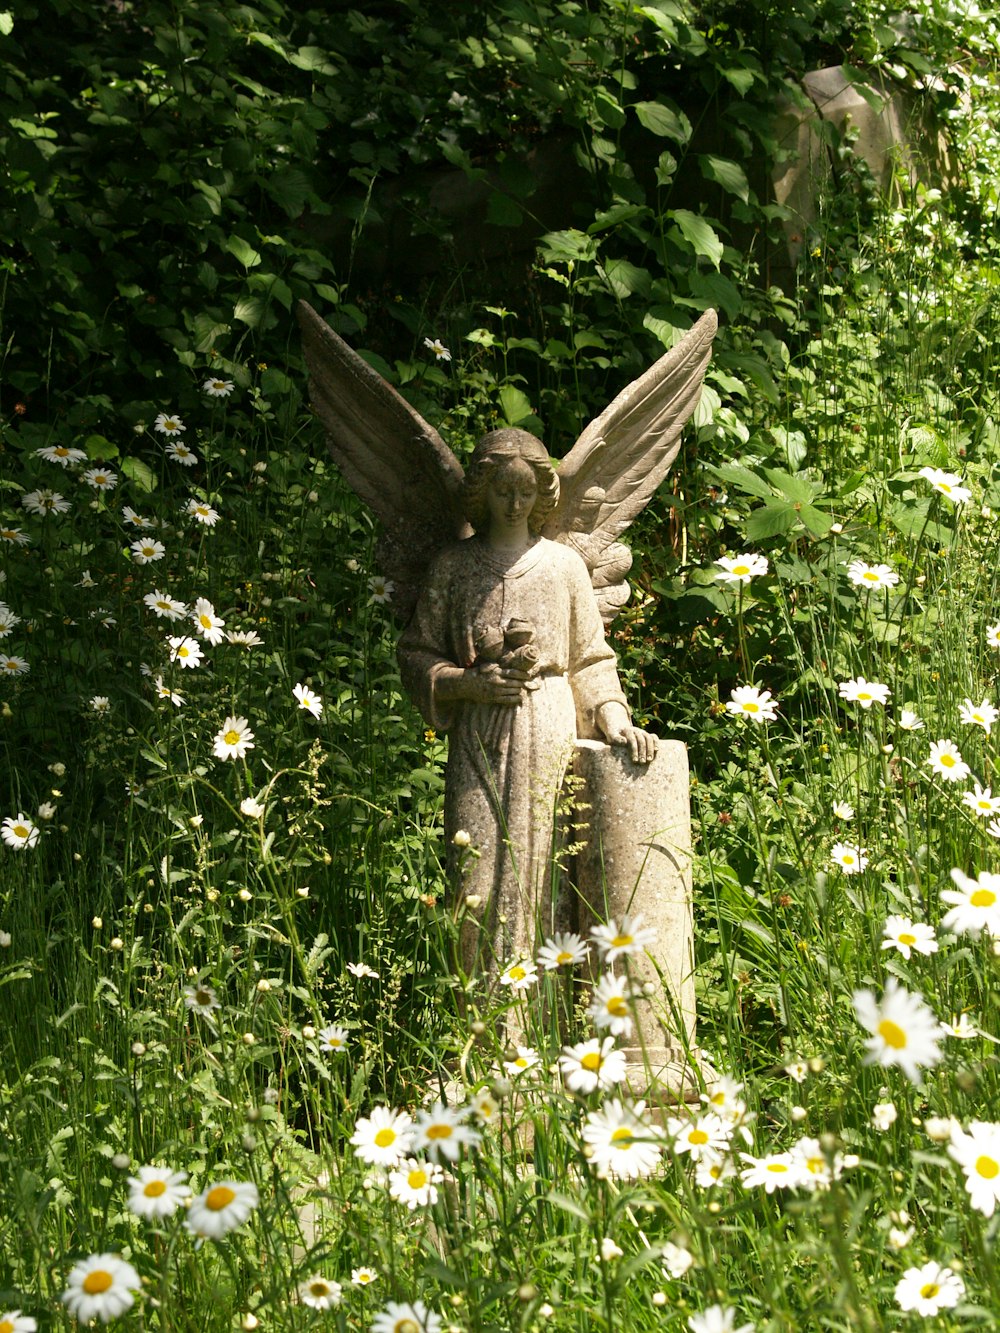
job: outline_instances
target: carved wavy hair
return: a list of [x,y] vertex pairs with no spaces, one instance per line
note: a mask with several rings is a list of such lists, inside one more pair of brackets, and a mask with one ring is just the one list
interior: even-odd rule
[[464,481],[463,502],[465,517],[475,531],[485,531],[489,524],[489,513],[486,496],[491,483],[507,464],[516,459],[528,464],[534,473],[539,493],[528,519],[529,530],[537,535],[557,505],[559,497],[559,480],[542,442],[528,432],[517,428],[505,428],[488,433],[475,447]]

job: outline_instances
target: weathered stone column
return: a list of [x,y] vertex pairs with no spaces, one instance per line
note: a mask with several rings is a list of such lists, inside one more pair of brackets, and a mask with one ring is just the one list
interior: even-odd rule
[[[588,805],[582,817],[584,846],[577,852],[574,877],[581,897],[580,914],[593,913],[590,923],[641,913],[644,925],[656,929],[656,942],[647,955],[629,956],[628,971],[636,986],[652,982],[652,994],[635,1005],[636,1028],[626,1052],[630,1067],[630,1086],[643,1096],[655,1077],[659,1083],[659,1095],[696,1100],[699,1086],[696,1072],[690,809],[687,747],[680,741],[660,741],[656,758],[648,765],[632,764],[626,747],[578,740],[573,768],[584,784],[577,800]],[[615,971],[621,975],[626,969],[619,961]]]

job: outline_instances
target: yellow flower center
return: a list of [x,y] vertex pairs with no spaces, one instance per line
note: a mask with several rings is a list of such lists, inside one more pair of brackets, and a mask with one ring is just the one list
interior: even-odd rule
[[866,570],[862,575],[862,579],[870,582],[877,583],[879,579],[879,575],[871,570]]
[[906,946],[913,946],[916,942],[916,936],[907,932],[901,932],[898,937],[898,942]]
[[405,1317],[396,1321],[392,1327],[392,1333],[421,1333],[421,1329],[416,1321],[409,1317]]
[[971,905],[982,908],[993,906],[997,900],[997,896],[995,892],[991,890],[983,888],[978,888],[972,894],[970,898]]
[[12,831],[18,838],[27,838],[29,835],[29,831],[27,827],[21,824],[15,824]]
[[205,1197],[205,1204],[212,1212],[220,1212],[229,1206],[236,1199],[236,1192],[227,1186],[221,1185],[211,1188]]
[[595,1074],[601,1067],[602,1063],[602,1058],[599,1052],[587,1052],[581,1059],[581,1067]]
[[154,1180],[147,1183],[143,1189],[143,1196],[150,1198],[156,1198],[160,1197],[166,1192],[167,1186],[163,1180]]
[[615,936],[612,942],[612,946],[616,948],[624,948],[630,945],[635,941],[633,935],[620,934]]
[[310,1283],[309,1288],[310,1294],[314,1297],[321,1298],[330,1294],[330,1288],[328,1283],[323,1280],[319,1279]]
[[166,419],[163,424],[165,430],[171,431],[176,429],[177,425],[175,421],[171,419]]
[[748,701],[743,704],[743,710],[748,713],[755,714],[761,710],[759,706],[756,702]]
[[808,1157],[805,1162],[806,1168],[810,1173],[819,1175],[824,1173],[826,1166],[825,1159],[821,1157]]
[[703,1145],[709,1141],[709,1135],[703,1129],[695,1128],[689,1133],[688,1138],[689,1143],[693,1145]]
[[209,1005],[212,1000],[211,992],[206,989],[196,989],[194,997],[197,1004],[202,1006]]
[[615,1017],[625,1016],[627,1013],[627,1006],[623,997],[619,995],[609,998],[606,1004],[606,1009],[609,1014]]
[[874,696],[869,692],[863,692],[859,691],[857,697],[859,701],[867,701],[872,700]]
[[938,484],[940,490],[947,495],[951,493],[952,487],[947,483],[941,480]]
[[424,1188],[429,1182],[427,1173],[421,1169],[416,1169],[409,1172],[407,1178],[407,1182],[409,1187],[414,1190],[419,1190]]
[[213,624],[212,618],[203,614],[199,618],[199,623],[203,629],[211,629]]
[[985,1155],[981,1155],[976,1159],[975,1166],[975,1170],[980,1177],[991,1180],[997,1177],[1000,1172],[1000,1164],[997,1160]]
[[737,576],[744,576],[749,574],[750,572],[749,566],[745,564],[741,564],[732,566],[732,573]]
[[766,1170],[769,1172],[775,1174],[783,1174],[788,1172],[788,1168],[787,1164],[780,1162],[767,1163]]
[[955,766],[956,761],[954,756],[949,753],[945,753],[939,756],[939,761],[942,766],[948,768]]
[[523,980],[526,975],[525,969],[519,966],[511,967],[508,974],[512,980],[516,981]]
[[383,1128],[377,1132],[374,1138],[375,1146],[381,1149],[390,1147],[396,1140],[397,1136],[394,1130],[390,1128]]
[[564,950],[557,955],[556,960],[557,965],[561,965],[573,961],[573,954]]
[[877,1030],[878,1035],[881,1036],[886,1045],[896,1050],[903,1050],[907,1045],[907,1036],[904,1029],[890,1019],[883,1018],[879,1024]]
[[925,1299],[932,1299],[937,1296],[941,1289],[939,1284],[932,1282],[928,1282],[921,1287],[920,1292],[920,1296]]
[[453,1133],[453,1126],[447,1123],[441,1122],[430,1126],[426,1129],[425,1134],[426,1138],[430,1140],[442,1140],[450,1138]]
[[0,1322],[0,1333],[14,1333],[15,1326],[12,1321],[5,1319]]
[[844,852],[841,859],[843,864],[849,866],[854,864],[856,859],[853,853],[848,852]]
[[16,672],[18,669],[18,663],[12,658],[10,658],[5,661],[4,665],[8,670]]
[[623,1126],[616,1129],[612,1134],[611,1141],[614,1146],[620,1149],[628,1149],[634,1140],[633,1132],[628,1128]]
[[240,741],[240,734],[235,730],[231,729],[224,734],[224,743],[229,746],[234,746]]
[[83,1290],[89,1295],[95,1295],[102,1294],[113,1286],[113,1276],[104,1269],[95,1269],[86,1276],[82,1283]]

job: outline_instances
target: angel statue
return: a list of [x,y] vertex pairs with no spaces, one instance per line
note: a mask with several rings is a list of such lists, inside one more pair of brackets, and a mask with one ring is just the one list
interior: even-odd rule
[[454,886],[477,911],[474,930],[462,932],[466,974],[493,977],[513,961],[531,959],[540,940],[567,922],[552,881],[560,790],[576,744],[601,740],[626,756],[634,769],[645,770],[657,755],[658,739],[634,725],[604,630],[626,599],[630,551],[617,540],[653,496],[679,451],[681,428],[697,403],[718,320],[707,312],[677,346],[628,387],[586,428],[567,456],[554,467],[541,440],[519,428],[494,429],[476,445],[466,472],[435,430],[304,303],[298,307],[314,407],[328,434],[329,448],[347,481],[382,521],[383,533],[376,559],[394,586],[395,609],[405,626],[397,649],[403,683],[429,725],[449,736],[444,819]]

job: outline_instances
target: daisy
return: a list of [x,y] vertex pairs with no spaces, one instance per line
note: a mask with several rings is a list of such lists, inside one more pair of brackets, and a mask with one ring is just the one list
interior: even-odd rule
[[377,1105],[369,1117],[357,1119],[350,1143],[355,1149],[355,1155],[369,1164],[393,1168],[406,1157],[412,1146],[413,1130],[411,1117],[405,1112]]
[[913,1084],[919,1083],[919,1068],[935,1065],[941,1058],[939,1047],[941,1038],[937,1018],[919,995],[913,995],[900,985],[895,977],[889,977],[881,1000],[877,1002],[871,990],[858,990],[853,993],[854,1010],[859,1022],[872,1035],[865,1041],[869,1052],[864,1063],[876,1063],[882,1066],[898,1066]]
[[831,1156],[825,1153],[821,1147],[818,1139],[804,1136],[791,1147],[791,1155],[798,1168],[797,1183],[799,1187],[812,1191],[828,1188],[830,1184],[841,1176],[843,1168],[843,1159],[841,1154],[835,1153]]
[[176,706],[181,707],[184,702],[183,696],[171,689],[171,687],[165,684],[162,675],[155,677],[154,684],[154,688],[159,698],[163,699],[167,699]]
[[192,467],[198,462],[197,454],[179,440],[171,440],[165,447],[164,453],[167,457],[185,467]]
[[109,696],[93,696],[90,701],[90,706],[93,711],[99,714],[105,714],[109,713],[111,708]]
[[499,980],[501,985],[508,987],[513,991],[523,991],[538,983],[538,978],[534,961],[529,959],[517,961],[508,965],[501,974]]
[[202,384],[202,389],[208,396],[218,398],[224,398],[229,396],[233,391],[235,386],[232,381],[214,378],[209,378]]
[[363,1287],[369,1285],[377,1280],[378,1275],[376,1271],[369,1267],[362,1266],[352,1271],[351,1279],[352,1285]]
[[837,843],[831,848],[830,857],[834,864],[840,868],[844,874],[850,875],[862,873],[867,868],[869,859],[867,850],[853,844]]
[[413,1158],[409,1158],[389,1174],[389,1196],[404,1204],[412,1211],[419,1207],[429,1207],[437,1201],[438,1195],[437,1185],[443,1178],[443,1170],[439,1165]]
[[858,702],[863,709],[867,710],[876,702],[884,705],[887,701],[891,692],[888,686],[876,681],[869,682],[859,675],[857,678],[838,684],[838,695],[847,702]]
[[90,1256],[74,1265],[67,1278],[67,1289],[61,1296],[62,1301],[81,1324],[86,1324],[98,1317],[105,1323],[123,1313],[134,1304],[133,1291],[140,1287],[140,1278],[133,1266],[114,1254],[103,1253]]
[[140,529],[148,529],[154,526],[152,520],[139,514],[129,506],[123,506],[122,513],[123,519],[128,523]]
[[952,1127],[948,1152],[965,1173],[965,1185],[972,1207],[987,1217],[992,1217],[1000,1197],[1000,1125],[990,1122],[972,1121],[966,1133],[957,1124]]
[[334,1308],[341,1303],[342,1287],[340,1283],[328,1280],[320,1276],[315,1276],[300,1283],[298,1287],[299,1297],[303,1304],[318,1310],[326,1310]]
[[212,1011],[221,1007],[217,994],[211,986],[204,983],[184,988],[184,1004],[187,1009],[209,1017]]
[[642,1119],[646,1104],[642,1101],[631,1104],[612,1099],[604,1103],[601,1109],[588,1113],[582,1133],[583,1140],[589,1149],[589,1156],[592,1166],[612,1176],[633,1179],[651,1174],[659,1165],[662,1149],[657,1128]]
[[186,513],[200,523],[209,527],[214,527],[219,520],[220,515],[213,507],[204,502],[190,499],[186,507]]
[[546,940],[537,955],[537,964],[546,970],[554,970],[563,966],[573,966],[586,960],[589,953],[589,946],[577,933],[561,932]]
[[463,1144],[474,1148],[482,1139],[478,1131],[463,1123],[466,1113],[465,1109],[448,1106],[438,1100],[429,1108],[419,1112],[413,1128],[413,1147],[417,1150],[424,1150],[434,1161],[443,1157],[452,1162],[458,1161]]
[[175,436],[185,431],[186,427],[179,417],[173,414],[161,413],[154,420],[154,430],[168,436]]
[[139,1168],[138,1176],[128,1178],[129,1191],[128,1206],[133,1213],[142,1217],[158,1219],[172,1215],[187,1199],[189,1191],[183,1186],[188,1177],[186,1172],[153,1166],[144,1166]]
[[97,490],[110,491],[116,487],[118,479],[117,474],[108,469],[96,467],[88,470],[82,474],[81,480]]
[[158,590],[155,590],[144,595],[143,600],[146,606],[156,614],[157,618],[162,618],[172,621],[180,620],[189,614],[188,608],[186,604]]
[[979,1031],[972,1023],[967,1013],[963,1012],[960,1016],[953,1015],[950,1023],[942,1022],[939,1028],[944,1035],[960,1040],[970,1040],[980,1035]]
[[754,686],[739,686],[732,691],[730,699],[725,705],[727,712],[735,716],[747,717],[757,723],[777,719],[777,702],[772,700],[771,691],[762,691]]
[[594,988],[588,1013],[599,1032],[606,1029],[613,1036],[630,1037],[632,1029],[632,1021],[628,1006],[635,995],[627,979],[616,977],[612,971],[604,975]]
[[722,1158],[714,1158],[704,1157],[695,1164],[695,1182],[700,1189],[711,1189],[725,1182],[734,1178],[738,1175],[737,1167],[729,1156]]
[[949,875],[956,886],[956,890],[943,890],[940,895],[943,902],[951,904],[951,908],[942,919],[941,928],[958,934],[968,933],[976,937],[984,930],[993,937],[1000,937],[1000,874],[984,871],[974,880],[955,867]]
[[297,700],[300,708],[312,714],[318,720],[322,716],[323,707],[320,697],[314,693],[305,685],[300,683],[293,686],[293,695]]
[[986,637],[988,645],[994,648],[1000,648],[1000,623],[986,628]]
[[855,810],[847,801],[836,801],[832,807],[832,812],[835,818],[839,819],[845,822],[850,822],[855,817]]
[[807,1061],[799,1059],[792,1061],[784,1066],[784,1071],[797,1083],[801,1084],[805,1082],[809,1072],[809,1066]]
[[512,1077],[519,1077],[531,1069],[537,1067],[540,1063],[538,1054],[533,1048],[517,1045],[515,1058],[503,1061],[503,1070]]
[[259,819],[265,814],[265,806],[259,802],[253,797],[245,797],[240,803],[240,809],[241,813],[250,818]]
[[346,970],[358,979],[370,978],[375,979],[379,978],[379,973],[364,962],[350,962],[346,964]]
[[625,1052],[614,1049],[614,1036],[602,1038],[596,1038],[571,1046],[564,1047],[558,1061],[559,1068],[570,1091],[585,1093],[590,1093],[598,1089],[604,1090],[623,1082],[627,1076]]
[[896,1301],[902,1311],[914,1311],[924,1317],[935,1317],[941,1310],[955,1307],[965,1294],[965,1284],[951,1269],[931,1261],[919,1268],[913,1267],[907,1269],[897,1283],[893,1294]]
[[976,780],[974,791],[963,793],[962,801],[978,816],[986,818],[1000,814],[1000,797],[993,797],[990,787],[983,788]]
[[40,515],[51,513],[66,513],[70,508],[70,504],[59,493],[47,488],[40,489],[24,494],[21,499],[21,504],[28,512]]
[[722,557],[714,562],[722,568],[715,576],[716,580],[728,583],[748,584],[753,577],[767,574],[769,567],[767,559],[757,554],[745,554],[733,557]]
[[170,636],[168,640],[170,651],[170,660],[178,662],[182,668],[192,669],[197,667],[203,659],[203,651],[195,639],[187,636]]
[[896,1121],[898,1117],[897,1107],[891,1102],[880,1102],[873,1106],[871,1120],[874,1128],[881,1132],[887,1132]]
[[480,1124],[486,1125],[494,1122],[499,1111],[499,1104],[488,1090],[484,1089],[474,1095],[468,1105],[471,1113]]
[[685,1247],[671,1242],[666,1242],[662,1249],[663,1270],[668,1276],[674,1279],[681,1279],[695,1263],[694,1255]]
[[743,1084],[728,1076],[722,1076],[708,1087],[707,1092],[701,1095],[701,1099],[723,1121],[734,1124],[740,1123],[747,1115],[747,1104],[739,1095],[743,1088]]
[[39,448],[34,451],[36,456],[46,461],[58,464],[65,468],[72,464],[85,461],[87,457],[85,450],[59,445]]
[[133,560],[140,565],[156,562],[164,557],[166,553],[166,548],[160,541],[149,538],[141,538],[131,543],[130,548]]
[[689,1333],[754,1333],[753,1325],[748,1323],[736,1328],[735,1321],[737,1314],[735,1308],[716,1304],[709,1307],[702,1313],[693,1315],[688,1320]]
[[960,721],[967,725],[977,725],[983,728],[986,734],[990,734],[992,725],[1000,715],[997,709],[985,698],[977,705],[967,697],[960,706],[959,711]]
[[201,638],[213,646],[217,646],[226,637],[223,632],[226,621],[217,615],[211,602],[204,598],[198,598],[195,603],[191,618]]
[[247,1221],[253,1209],[258,1206],[259,1198],[257,1187],[251,1182],[225,1180],[205,1189],[189,1206],[185,1225],[190,1232],[199,1237],[218,1240]]
[[933,927],[922,923],[915,923],[907,917],[899,915],[891,915],[884,922],[882,951],[895,948],[908,962],[913,951],[926,956],[938,951],[938,945]]
[[244,759],[250,749],[254,748],[254,733],[250,730],[247,718],[227,716],[221,729],[214,738],[213,753],[218,759]]
[[926,466],[920,470],[919,476],[927,480],[933,488],[957,505],[968,502],[971,498],[971,491],[962,485],[960,477],[937,468]]
[[31,669],[26,659],[18,655],[6,655],[0,654],[0,678],[6,676],[10,677],[27,674]]
[[0,539],[6,543],[12,545],[26,545],[30,543],[30,539],[22,529],[10,526],[0,525]]
[[902,709],[897,722],[901,730],[916,731],[924,728],[924,722],[916,713],[908,709]]
[[20,623],[21,618],[14,613],[6,604],[0,603],[0,638],[5,637]]
[[249,649],[262,645],[264,641],[256,632],[257,631],[227,631],[226,636],[227,641],[233,644]]
[[440,339],[425,337],[423,341],[425,348],[432,352],[438,361],[443,361],[450,362],[452,358],[450,351],[443,343]]
[[0,1313],[0,1333],[36,1333],[38,1323],[32,1316],[23,1316],[19,1309]]
[[687,1154],[692,1162],[697,1162],[703,1158],[715,1158],[725,1153],[729,1146],[731,1128],[718,1116],[712,1112],[708,1112],[694,1119],[686,1116],[667,1118],[666,1131],[671,1141],[671,1148],[675,1155]]
[[642,926],[642,914],[626,914],[622,919],[620,927],[613,919],[608,923],[593,927],[590,932],[605,965],[610,967],[618,957],[633,955],[644,951],[656,943],[656,928]]
[[442,1321],[438,1315],[428,1310],[423,1301],[417,1301],[412,1304],[389,1302],[384,1310],[377,1315],[372,1323],[370,1333],[441,1333]]
[[950,739],[941,739],[931,743],[929,756],[926,762],[937,775],[950,782],[960,781],[970,776],[971,771],[968,764],[964,761],[956,745]]
[[369,596],[369,604],[385,604],[390,601],[395,590],[394,583],[380,575],[374,575],[368,579]]
[[778,1190],[797,1187],[800,1182],[801,1168],[799,1163],[791,1152],[780,1152],[758,1157],[745,1153],[739,1154],[748,1165],[740,1170],[740,1179],[745,1188],[763,1187],[767,1193],[771,1194]]
[[900,581],[899,575],[887,564],[870,565],[860,560],[855,560],[848,565],[847,570],[848,576],[854,585],[868,591],[891,588],[897,585]]
[[14,816],[5,818],[0,826],[0,837],[7,846],[15,850],[23,850],[27,848],[33,848],[37,843],[40,835],[38,829],[29,818],[21,812]]
[[346,1029],[337,1025],[329,1025],[320,1030],[317,1039],[321,1050],[329,1054],[337,1054],[342,1052],[346,1049],[348,1042],[348,1035]]

